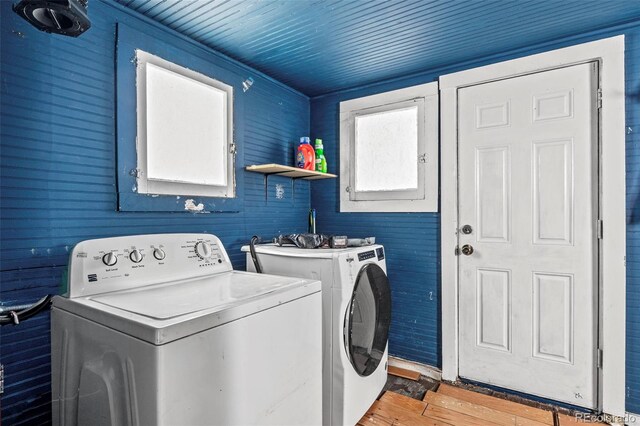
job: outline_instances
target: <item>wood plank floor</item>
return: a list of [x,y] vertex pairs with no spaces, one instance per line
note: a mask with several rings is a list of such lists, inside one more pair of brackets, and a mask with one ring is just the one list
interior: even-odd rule
[[438,426],[442,425],[455,426],[459,425],[472,426],[512,425],[517,426],[539,426],[548,425],[553,426],[574,425],[578,422],[570,416],[562,415],[553,412],[484,394],[479,393],[442,383],[438,387],[436,391],[428,391],[422,401],[387,390],[371,407],[358,423],[358,426],[372,426],[376,425],[397,426],[418,426],[429,425]]

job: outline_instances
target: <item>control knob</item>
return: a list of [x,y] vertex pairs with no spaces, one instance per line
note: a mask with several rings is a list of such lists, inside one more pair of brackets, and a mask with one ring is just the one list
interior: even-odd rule
[[195,244],[195,251],[198,257],[202,259],[209,259],[212,255],[212,250],[210,244],[202,241],[199,242]]
[[155,248],[153,252],[153,256],[158,260],[164,260],[166,255],[164,251],[163,250],[159,248]]
[[114,266],[117,262],[117,256],[115,252],[110,252],[106,254],[102,257],[102,259],[103,263],[108,266]]
[[129,256],[130,260],[135,263],[138,263],[142,261],[143,257],[142,253],[138,250],[136,249],[132,251],[131,252]]

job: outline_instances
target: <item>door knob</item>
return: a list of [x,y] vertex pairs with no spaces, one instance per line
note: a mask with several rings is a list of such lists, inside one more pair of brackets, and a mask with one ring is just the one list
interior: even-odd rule
[[467,256],[471,255],[474,251],[473,247],[471,245],[467,244],[466,244],[462,246],[461,250],[462,254],[466,255]]

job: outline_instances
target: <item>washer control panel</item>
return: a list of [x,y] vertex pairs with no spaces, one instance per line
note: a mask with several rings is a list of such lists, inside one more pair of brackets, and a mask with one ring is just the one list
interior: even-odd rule
[[232,270],[232,266],[222,243],[216,236],[209,234],[154,234],[89,240],[78,243],[72,251],[69,266],[68,297],[75,297],[91,295],[182,279],[187,279]]

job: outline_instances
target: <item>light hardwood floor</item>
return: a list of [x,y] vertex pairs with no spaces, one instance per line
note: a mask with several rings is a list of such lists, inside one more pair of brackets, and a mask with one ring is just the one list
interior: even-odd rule
[[513,425],[518,426],[568,425],[584,424],[569,416],[503,399],[470,391],[443,383],[439,385],[437,391],[428,391],[422,400],[415,399],[390,391],[385,392],[371,407],[362,419],[358,422],[358,426],[372,426],[376,425],[397,426],[449,425],[454,426],[460,425],[469,426]]

